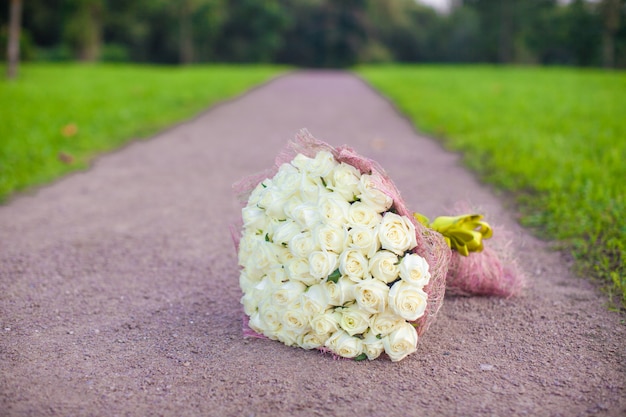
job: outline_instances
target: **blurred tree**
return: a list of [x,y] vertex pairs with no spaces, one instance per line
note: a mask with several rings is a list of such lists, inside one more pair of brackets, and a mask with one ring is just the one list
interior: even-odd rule
[[74,51],[76,58],[83,61],[95,61],[99,59],[102,43],[102,33],[103,17],[105,5],[103,0],[65,0],[65,6],[67,7],[68,15],[64,25],[63,37]]
[[[444,15],[413,0],[56,0],[21,0],[23,4],[20,58],[27,59],[29,38],[36,47],[36,56],[40,59],[127,60],[144,62],[179,63],[215,61],[246,62],[277,62],[314,67],[344,67],[363,62],[405,61],[410,62],[520,62],[577,65],[626,65],[626,26],[619,23],[626,18],[626,0],[572,0],[566,4],[556,0],[454,0],[451,12]],[[7,42],[8,35],[9,7],[0,10],[0,41]]]
[[461,6],[453,8],[450,14],[445,20],[445,43],[442,47],[444,55],[441,60],[452,62],[475,62],[480,59],[478,47],[480,38],[481,30],[479,15],[474,9]]
[[397,0],[393,1],[383,0],[369,0],[368,15],[372,25],[371,36],[386,47],[390,52],[393,59],[406,62],[435,61],[441,50],[433,44],[441,40],[439,36],[443,30],[442,23],[443,19],[435,11],[412,0]]
[[615,66],[615,38],[620,26],[620,10],[621,4],[620,0],[603,0],[600,4],[600,10],[602,17],[603,24],[602,47],[602,57],[603,65],[608,68],[611,68]]
[[205,44],[209,43],[213,46],[213,42],[223,23],[226,14],[225,7],[225,2],[221,0],[180,0],[176,5],[180,17],[179,26],[180,62],[184,64],[188,64],[202,59],[196,52]]
[[7,49],[7,77],[10,79],[16,78],[18,74],[18,70],[20,49],[20,36],[21,24],[22,4],[22,0],[11,0],[10,5],[10,12],[8,36]]
[[231,62],[272,62],[283,42],[282,34],[288,22],[288,15],[285,9],[279,4],[278,0],[268,0],[261,2],[254,0],[232,0],[225,2],[224,21],[215,43],[215,52],[220,59]]
[[[626,68],[626,24],[621,24],[616,34],[615,41],[615,67]],[[626,22],[626,0],[621,0],[620,13],[620,20],[622,23]]]
[[277,57],[279,62],[311,67],[345,67],[358,63],[365,50],[369,39],[369,22],[367,16],[367,0],[344,0],[340,1],[324,0],[282,0],[280,4],[284,9],[289,11],[285,31],[282,35],[283,45],[278,52]]
[[555,9],[558,5],[557,0],[535,0],[526,2],[510,0],[463,0],[462,4],[473,9],[478,15],[481,29],[479,39],[479,53],[481,60],[504,63],[534,61],[535,51],[528,47],[527,36],[529,32],[529,28],[537,25],[537,20],[548,10]]
[[[500,29],[502,25],[501,18],[504,13],[512,17],[512,14],[502,12],[501,7],[500,0],[464,0],[462,4],[466,7],[471,8],[477,15],[480,23],[481,31],[481,35],[477,45],[481,59],[486,61],[495,62],[502,61],[502,57],[500,54],[506,42],[505,40],[500,40],[500,38],[505,31],[512,31],[513,27],[512,22],[509,22],[509,27]],[[509,8],[510,6],[509,0],[504,0]],[[507,40],[510,38],[507,34]]]
[[535,52],[538,62],[544,64],[575,65],[597,65],[599,61],[599,48],[601,37],[601,22],[598,15],[594,11],[592,5],[583,0],[574,0],[569,4],[543,10],[532,23],[525,28],[525,37],[530,48]]

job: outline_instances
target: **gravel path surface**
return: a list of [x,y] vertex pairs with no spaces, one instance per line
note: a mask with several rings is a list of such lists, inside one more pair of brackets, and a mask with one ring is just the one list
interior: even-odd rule
[[[606,310],[605,299],[586,281],[572,276],[562,258],[516,225],[514,216],[493,193],[460,167],[458,157],[416,133],[394,108],[359,79],[343,72],[302,72],[281,77],[235,100],[219,106],[148,141],[134,143],[120,151],[100,158],[88,172],[76,174],[35,192],[19,196],[0,210],[0,416],[476,416],[480,415],[581,416],[626,416],[626,328],[623,317]],[[433,216],[460,199],[480,203],[492,223],[504,225],[515,233],[520,260],[531,282],[523,297],[508,299],[447,297],[437,321],[420,341],[417,353],[397,364],[385,359],[357,363],[285,346],[275,341],[242,338],[237,265],[227,225],[235,221],[239,209],[230,185],[241,177],[268,167],[279,149],[304,126],[315,136],[334,145],[348,144],[385,166],[412,209]]]

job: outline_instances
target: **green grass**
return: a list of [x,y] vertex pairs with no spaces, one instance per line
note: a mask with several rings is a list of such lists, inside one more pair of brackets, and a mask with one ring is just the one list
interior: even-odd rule
[[[20,77],[15,81],[0,80],[0,201],[5,200],[14,192],[31,186],[48,182],[70,171],[86,167],[90,159],[102,152],[111,150],[133,139],[146,137],[176,122],[189,118],[218,101],[233,97],[285,70],[274,66],[215,66],[169,67],[121,65],[29,64],[20,67]],[[5,75],[5,68],[0,65],[0,74]]]
[[359,68],[357,72],[392,100],[415,124],[419,130],[439,138],[451,149],[461,151],[468,166],[479,173],[486,181],[512,193],[520,207],[522,224],[532,227],[542,237],[556,240],[559,247],[573,254],[578,274],[599,278],[613,300],[620,299],[622,306],[626,308],[626,73],[576,69],[473,66],[371,66]]

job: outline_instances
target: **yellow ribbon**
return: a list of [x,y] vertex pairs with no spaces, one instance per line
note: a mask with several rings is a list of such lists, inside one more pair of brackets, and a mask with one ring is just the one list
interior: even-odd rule
[[442,216],[438,217],[431,223],[427,217],[419,213],[413,213],[415,219],[424,225],[442,234],[450,247],[460,253],[461,255],[468,256],[470,252],[479,252],[483,250],[483,244],[482,240],[492,237],[493,232],[491,226],[486,222],[481,220],[485,216],[477,214],[470,214],[452,217],[450,216]]

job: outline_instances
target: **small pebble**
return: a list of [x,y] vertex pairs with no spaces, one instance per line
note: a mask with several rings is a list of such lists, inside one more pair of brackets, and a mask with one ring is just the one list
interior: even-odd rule
[[481,371],[492,371],[494,368],[494,366],[490,364],[481,364],[480,367]]

